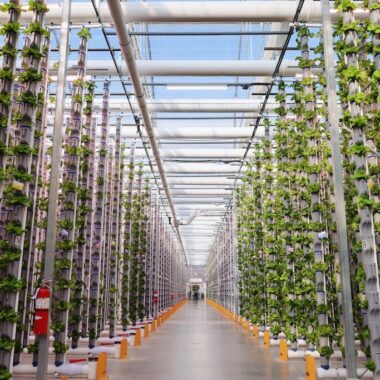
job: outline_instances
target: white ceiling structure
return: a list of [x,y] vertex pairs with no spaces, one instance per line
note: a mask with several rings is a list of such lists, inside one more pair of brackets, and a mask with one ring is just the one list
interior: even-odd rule
[[[272,79],[278,76],[295,76],[299,71],[294,55],[280,56],[292,21],[297,11],[298,1],[278,0],[274,13],[273,1],[129,1],[120,3],[116,0],[87,2],[73,0],[71,18],[73,28],[88,24],[94,37],[89,44],[87,74],[99,82],[95,107],[97,111],[101,111],[101,80],[111,79],[111,97],[110,101],[111,119],[110,134],[114,134],[116,115],[124,115],[122,135],[129,143],[136,140],[136,158],[146,163],[144,170],[147,174],[151,170],[146,155],[147,150],[160,189],[160,193],[180,237],[189,264],[202,265],[206,263],[209,250],[215,242],[217,231],[230,204],[234,187],[239,185],[252,138],[261,138],[265,132],[259,122],[264,115],[273,116],[275,105],[274,94],[270,93]],[[320,23],[320,3],[315,1],[306,0],[301,11],[300,19],[313,23]],[[47,24],[60,26],[61,4],[51,1]],[[73,52],[69,59],[69,74],[75,73],[75,44],[72,42]],[[135,123],[136,116],[141,117],[141,131],[146,150],[142,145]],[[31,15],[26,11],[21,17],[28,19]],[[54,76],[54,62],[51,62],[51,75]]]

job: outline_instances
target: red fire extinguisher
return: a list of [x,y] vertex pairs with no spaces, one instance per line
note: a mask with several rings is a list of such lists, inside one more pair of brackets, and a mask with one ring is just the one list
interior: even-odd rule
[[51,294],[51,290],[45,283],[41,287],[36,290],[35,299],[35,305],[33,329],[35,335],[48,335],[48,324],[50,304]]
[[154,290],[153,295],[153,301],[156,305],[158,303],[159,299],[158,293],[159,294],[158,290]]

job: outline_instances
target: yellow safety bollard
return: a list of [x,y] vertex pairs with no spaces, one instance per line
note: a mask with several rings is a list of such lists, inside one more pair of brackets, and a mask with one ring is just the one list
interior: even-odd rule
[[288,360],[288,350],[287,341],[285,339],[281,339],[279,344],[280,354],[280,359],[286,361]]
[[96,373],[96,380],[107,380],[107,353],[103,352],[100,352],[98,356],[98,359]]
[[260,337],[259,336],[259,332],[258,327],[259,326],[255,325],[253,327],[253,336],[256,338]]
[[270,346],[270,334],[269,330],[266,330],[264,333],[264,346],[267,348],[271,347]]
[[245,329],[248,334],[249,334],[250,330],[250,325],[249,320],[246,320],[245,325]]
[[128,355],[128,340],[126,339],[122,339],[120,343],[120,359],[127,359]]
[[140,346],[141,344],[141,330],[139,327],[136,331],[135,337],[134,346]]
[[146,324],[144,328],[144,338],[147,338],[149,335],[149,324]]
[[306,355],[305,357],[306,369],[306,380],[317,380],[316,362],[314,357],[310,355]]

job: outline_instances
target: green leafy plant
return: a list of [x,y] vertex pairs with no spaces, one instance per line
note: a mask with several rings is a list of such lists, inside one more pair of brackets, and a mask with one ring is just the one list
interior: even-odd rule
[[328,358],[332,356],[334,352],[334,350],[329,346],[323,346],[317,350],[319,351],[319,352],[322,357],[324,357]]
[[10,13],[8,12],[13,11],[19,14],[21,11],[21,7],[16,4],[17,3],[11,2],[7,2],[9,3],[1,4],[0,6],[0,10],[1,12],[5,12]]
[[19,318],[18,314],[17,313],[11,306],[5,305],[1,305],[0,314],[0,321],[5,322],[10,322],[14,323],[18,322]]
[[92,36],[89,29],[84,27],[78,32],[78,36],[82,38],[86,38],[88,39],[92,38]]
[[17,101],[34,106],[36,106],[38,103],[38,97],[34,93],[28,92],[21,92],[21,93],[17,95]]
[[12,80],[13,78],[13,74],[11,70],[9,69],[4,69],[0,70],[0,80]]
[[1,289],[7,292],[13,293],[17,292],[22,288],[24,284],[22,280],[18,280],[17,278],[12,275],[8,275],[6,276],[0,280],[0,289]]
[[23,72],[19,75],[18,80],[22,83],[33,82],[37,82],[41,81],[42,77],[42,74],[37,71],[36,69],[32,68],[28,68],[27,70]]
[[30,11],[39,12],[45,13],[49,11],[49,10],[44,2],[34,1],[36,0],[29,0],[28,3],[28,8]]
[[365,368],[366,368],[370,371],[374,373],[376,369],[376,367],[375,362],[371,359],[370,359],[365,362]]
[[63,354],[64,353],[69,349],[69,346],[58,341],[54,341],[53,344],[54,352],[58,354],[61,353]]
[[6,224],[6,229],[7,233],[12,234],[18,235],[22,235],[24,231],[24,229],[22,226],[21,222],[20,222],[16,220],[15,221],[11,221]]
[[[3,269],[8,267],[8,265],[14,262],[20,258],[21,256],[21,252],[19,249],[15,249],[13,250],[9,249],[9,250],[2,252],[2,254],[0,256],[0,269]],[[1,319],[1,311],[0,313],[0,321]]]
[[61,332],[65,331],[65,325],[63,321],[53,321],[51,325],[51,329],[55,332]]
[[9,22],[5,24],[0,28],[0,35],[3,35],[13,33],[18,33],[20,30],[20,23],[18,22]]
[[[29,24],[28,28],[26,28],[25,33],[32,34],[30,33],[35,33],[40,34],[45,37],[49,37],[49,33],[47,29],[43,27],[41,23],[37,22],[33,22]],[[38,51],[40,51],[39,48]]]
[[7,107],[9,107],[11,103],[11,94],[7,92],[1,92],[0,95],[0,104],[2,104]]

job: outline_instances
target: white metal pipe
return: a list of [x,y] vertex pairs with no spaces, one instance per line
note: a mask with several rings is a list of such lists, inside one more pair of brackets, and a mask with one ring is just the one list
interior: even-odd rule
[[[196,209],[197,209],[201,210],[206,213],[207,212],[213,213],[220,212],[224,212],[225,206],[223,205],[215,205],[209,204],[211,205],[200,205],[196,207]],[[179,213],[186,212],[195,210],[195,208],[193,205],[189,206],[183,205],[179,206],[178,207],[178,211]]]
[[172,177],[167,179],[170,185],[228,185],[226,186],[235,184],[234,183],[234,179],[232,178],[206,177]]
[[[252,132],[252,128],[217,127],[199,126],[190,127],[176,126],[171,127],[156,127],[156,137],[159,139],[246,139],[251,137]],[[139,135],[135,127],[131,127],[122,127],[121,136],[123,138],[139,138]],[[259,128],[258,133],[256,133],[256,137],[263,137],[264,133],[263,128]],[[110,126],[110,136],[115,135],[115,126]],[[146,136],[145,130],[142,129],[143,136]]]
[[166,148],[161,150],[161,154],[162,158],[166,159],[171,158],[192,158],[196,159],[201,158],[206,158],[235,159],[240,159],[244,156],[245,150],[243,149],[170,149]]
[[[158,100],[153,100],[149,102],[148,107],[151,112],[156,112],[167,113],[171,112],[178,113],[201,112],[212,113],[230,113],[249,112],[257,114],[261,108],[261,104],[248,99],[170,99],[162,99]],[[273,103],[269,103],[265,111],[272,111],[278,106]]]
[[[203,76],[216,76],[220,77],[239,76],[243,77],[268,76],[272,76],[277,63],[275,60],[141,60],[136,61],[137,71],[140,76],[194,76],[198,77]],[[86,66],[86,71],[87,75],[98,76],[119,76],[115,66],[111,60],[88,60]],[[298,66],[298,62],[293,60],[284,60],[281,65],[279,72],[279,76],[292,77],[303,72]],[[73,61],[69,61],[68,73],[73,75],[77,70],[77,63]],[[129,77],[129,72],[126,64],[124,61],[119,64],[123,76]],[[56,73],[52,62],[49,70],[51,74]],[[320,69],[314,67],[313,71],[320,72]]]
[[[215,226],[219,221],[219,217],[220,216],[216,217],[212,220],[207,220],[209,221],[203,220],[202,221],[198,220],[198,219],[191,223],[191,226],[197,229],[201,226]],[[180,227],[184,227],[183,228],[188,226],[189,225],[185,225]],[[186,230],[187,232],[187,229]]]
[[[175,198],[175,203],[187,202],[188,203],[194,204],[199,203],[208,202],[211,204],[213,204],[221,202],[227,202],[228,195],[225,198],[223,197],[216,196],[214,197],[199,196],[193,197],[188,195],[186,196],[182,196],[178,198]],[[195,208],[198,206],[194,206]]]
[[[209,126],[203,125],[205,126],[180,127],[182,126],[174,127],[157,127],[156,129],[157,137],[161,139],[180,138],[196,139],[205,138],[215,139],[234,138],[238,139],[241,138],[250,138],[252,133],[252,128],[219,127]],[[257,135],[259,136],[264,135],[263,130]]]
[[[123,14],[120,14],[120,19],[127,23],[143,22],[152,23],[204,22],[215,23],[269,22],[292,22],[298,3],[294,1],[279,1],[275,3],[266,1],[236,1],[232,2],[220,1],[179,1],[167,2],[122,2],[121,7]],[[88,3],[73,3],[72,7],[71,24],[80,25],[88,23],[94,24],[98,23],[92,4]],[[321,16],[319,3],[308,0],[303,7],[299,19],[309,22],[321,22]],[[46,24],[61,25],[62,3],[49,4],[49,11],[46,15]],[[100,16],[103,22],[108,24],[113,23],[112,17],[106,3],[101,1],[98,5]],[[21,12],[21,23],[28,23],[32,22],[32,12]],[[362,19],[368,17],[368,11],[355,10],[355,18]],[[0,13],[0,23],[6,22],[6,13]],[[333,19],[337,19],[339,15],[332,11]]]
[[[215,222],[213,225],[209,225],[202,227],[203,226],[195,227],[192,229],[182,229],[182,230],[185,235],[191,233],[191,234],[196,232],[197,233],[204,233],[207,231],[213,231],[216,229],[217,225]],[[186,236],[190,236],[196,239],[197,238],[193,235],[188,235]]]
[[[188,158],[199,159],[205,158],[206,159],[240,159],[243,157],[245,150],[243,149],[201,149],[179,148],[174,149],[172,148],[159,148],[160,156],[163,159]],[[135,157],[140,158],[146,157],[145,150],[141,149],[136,149],[135,153]],[[153,147],[150,151],[153,152]]]
[[[261,108],[261,103],[247,99],[158,99],[147,99],[146,101],[149,112],[174,112],[178,113],[189,112],[214,112],[218,113],[251,112],[257,114]],[[124,98],[112,97],[109,102],[110,112],[131,112],[129,102]],[[266,111],[274,111],[278,104],[273,103],[268,103],[266,107]],[[101,109],[101,99],[96,99],[94,102],[95,109]],[[132,100],[131,102],[133,111],[138,111],[139,107],[138,103]],[[49,111],[53,116],[54,105],[49,106]],[[68,111],[70,107],[70,102],[68,100],[65,107]]]
[[[172,214],[174,225],[177,231],[179,242],[183,247],[178,227],[175,207],[171,195],[157,142],[153,125],[147,105],[144,90],[141,83],[134,56],[134,52],[130,37],[126,26],[120,2],[112,0],[108,0],[107,2],[118,37],[120,46],[124,59],[128,66],[128,70],[143,119],[145,127],[150,143],[153,154],[156,164],[166,196]],[[187,254],[184,252],[185,258]]]
[[[219,76],[223,77],[234,76],[272,76],[277,63],[272,60],[189,60],[185,61],[167,60],[155,60],[153,61],[139,61],[139,72],[141,76],[197,76]],[[285,76],[293,76],[301,72],[297,61],[289,60],[291,61],[284,60],[281,65],[278,75]]]
[[171,192],[173,196],[180,195],[225,195],[227,196],[231,194],[231,190],[221,189],[172,189]]
[[225,177],[226,172],[232,175],[237,173],[239,166],[235,165],[222,164],[208,163],[165,163],[165,169],[167,173],[174,173],[178,174],[183,173],[195,173],[193,174],[202,173],[213,173],[220,174],[221,177]]

